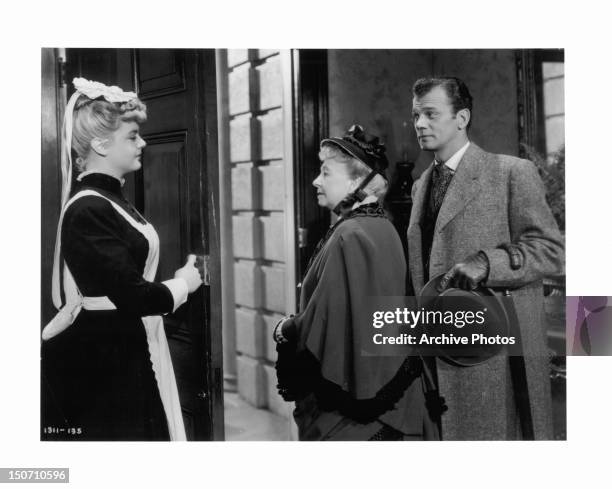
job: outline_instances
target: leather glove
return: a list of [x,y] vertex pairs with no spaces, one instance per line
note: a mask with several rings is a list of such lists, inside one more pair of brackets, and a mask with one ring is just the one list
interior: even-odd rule
[[485,281],[488,276],[489,270],[489,264],[487,256],[481,251],[479,252],[470,256],[464,261],[453,266],[444,276],[438,286],[438,292],[441,292],[450,286],[466,290],[475,290],[481,282]]
[[276,343],[279,344],[290,342],[295,342],[297,339],[297,327],[294,320],[293,321],[294,315],[292,314],[282,318],[277,324],[273,332],[273,338]]

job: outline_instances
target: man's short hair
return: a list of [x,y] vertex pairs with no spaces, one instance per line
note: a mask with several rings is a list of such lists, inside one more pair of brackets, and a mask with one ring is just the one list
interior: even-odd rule
[[427,94],[435,87],[442,87],[445,91],[450,101],[455,115],[461,109],[469,109],[470,113],[470,119],[467,128],[469,129],[472,123],[472,110],[473,100],[468,88],[462,80],[456,77],[429,77],[418,79],[413,86],[413,95],[416,97],[421,97]]

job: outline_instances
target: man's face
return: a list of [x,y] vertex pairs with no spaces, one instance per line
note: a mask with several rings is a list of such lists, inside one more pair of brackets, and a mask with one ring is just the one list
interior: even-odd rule
[[458,114],[454,114],[453,108],[444,88],[437,86],[421,97],[414,97],[412,113],[414,126],[421,149],[436,152],[442,152],[462,136],[461,127],[465,127],[465,122]]

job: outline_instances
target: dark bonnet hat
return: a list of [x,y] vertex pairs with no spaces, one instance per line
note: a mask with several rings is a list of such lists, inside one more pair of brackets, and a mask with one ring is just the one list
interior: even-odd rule
[[338,146],[355,158],[359,160],[388,180],[386,170],[389,164],[385,154],[386,149],[383,143],[379,143],[379,138],[365,132],[362,126],[355,124],[341,138],[337,137],[326,138],[321,141],[321,147],[325,144],[332,144]]

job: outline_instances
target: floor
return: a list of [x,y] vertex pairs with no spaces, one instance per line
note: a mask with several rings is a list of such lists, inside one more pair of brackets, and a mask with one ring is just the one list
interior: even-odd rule
[[288,420],[265,409],[259,409],[255,408],[242,399],[236,392],[225,392],[224,398],[225,406],[224,410],[225,420],[225,441],[285,441],[290,440],[290,425]]

